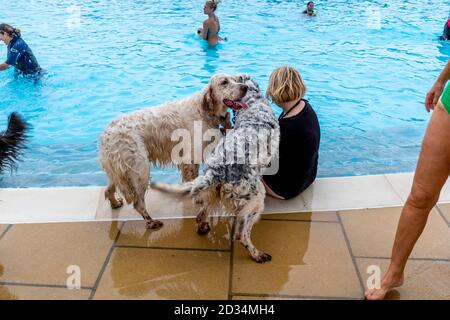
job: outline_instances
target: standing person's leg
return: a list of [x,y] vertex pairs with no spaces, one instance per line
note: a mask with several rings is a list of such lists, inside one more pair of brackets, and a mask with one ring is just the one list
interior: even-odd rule
[[390,266],[382,281],[380,289],[372,289],[366,291],[366,299],[383,299],[388,290],[403,285],[404,270],[407,260],[414,246],[422,232],[426,224],[427,219],[430,212],[438,200],[440,192],[450,173],[450,115],[444,108],[441,102],[439,102],[431,118],[423,141],[418,163],[411,192],[402,211],[394,242]]

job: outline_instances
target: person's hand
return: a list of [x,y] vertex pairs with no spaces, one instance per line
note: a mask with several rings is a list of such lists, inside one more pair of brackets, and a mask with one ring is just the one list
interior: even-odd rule
[[434,109],[437,104],[442,93],[445,87],[445,85],[440,82],[436,82],[430,90],[426,96],[425,105],[427,112],[429,112]]

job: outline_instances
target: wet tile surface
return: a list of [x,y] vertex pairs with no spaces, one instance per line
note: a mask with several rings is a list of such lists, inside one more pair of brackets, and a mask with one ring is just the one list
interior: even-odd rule
[[145,225],[144,221],[130,221],[126,222],[118,239],[117,245],[129,246],[148,247],[182,248],[201,249],[229,250],[231,243],[230,237],[233,219],[219,218],[212,218],[210,221],[211,231],[206,235],[197,235],[195,219],[176,219],[164,220],[164,227],[157,231],[145,229]]
[[288,297],[268,296],[256,296],[248,295],[244,296],[240,295],[236,295],[232,297],[232,300],[305,300],[301,298],[292,297]]
[[[145,197],[145,202],[147,210],[152,218],[192,217],[196,216],[196,210],[192,203],[192,199],[189,197],[181,197],[174,195],[168,195],[155,190],[148,190]],[[139,213],[135,211],[132,205],[124,204],[120,209],[111,209],[109,200],[105,199],[104,194],[104,188],[100,190],[101,195],[98,200],[95,218],[98,220],[138,220],[142,219]]]
[[[405,270],[405,280],[403,286],[395,289],[386,295],[387,300],[439,300],[450,300],[450,262],[428,261],[409,260]],[[381,270],[381,275],[383,275],[389,266],[389,259],[357,259],[358,268],[362,276],[364,285],[367,287],[367,279],[371,275],[367,273],[368,266],[378,266]]]
[[[378,209],[347,211],[342,212],[341,216],[344,227],[349,239],[353,254],[357,257],[390,257],[396,231],[400,215],[402,208],[385,208],[383,209]],[[450,259],[450,230],[443,219],[435,209],[430,214],[426,227],[419,240],[415,246],[411,255],[412,258],[421,258]]]
[[14,225],[0,241],[0,266],[2,270],[0,277],[0,282],[14,282],[38,284],[65,285],[70,274],[66,273],[68,266],[79,266],[81,274],[81,287],[90,287],[94,285],[100,270],[118,232],[117,223],[103,222],[92,222],[90,223],[67,223],[45,224],[32,224]]
[[239,243],[235,243],[232,292],[236,295],[242,294],[259,295],[269,294],[300,296],[352,297],[357,298],[362,296],[362,292],[352,260],[347,248],[340,224],[311,222],[271,221],[264,220],[255,225],[252,236],[253,242],[257,248],[272,254],[272,261],[264,264],[257,264],[253,262],[247,252]]
[[[212,231],[206,236],[198,236],[194,219],[164,219],[165,227],[156,231],[145,230],[142,220],[126,221],[119,236],[117,222],[99,222],[13,225],[0,241],[0,284],[0,299],[88,299],[91,295],[91,289],[99,278],[98,287],[93,288],[94,299],[228,299],[229,292],[235,300],[318,299],[363,299],[363,289],[358,277],[358,271],[365,285],[368,275],[365,271],[369,265],[379,265],[384,272],[389,260],[381,257],[389,257],[401,208],[345,211],[338,213],[334,212],[299,212],[264,215],[253,229],[252,240],[257,247],[272,254],[274,260],[265,264],[254,263],[239,242],[235,242],[232,250],[230,238],[232,227],[232,218],[212,218]],[[427,226],[411,257],[427,260],[409,260],[407,270],[407,276],[404,287],[387,295],[391,299],[449,299],[450,259],[450,228],[438,212],[434,211],[430,216]],[[66,271],[70,265],[80,266],[82,290],[68,290],[64,287],[70,275]],[[440,205],[441,212],[448,218],[450,205]],[[349,244],[357,257],[357,271],[351,257]],[[109,257],[115,238],[118,242]],[[0,225],[0,235],[8,226]],[[343,228],[346,232],[348,244],[344,235]]]
[[262,220],[276,220],[299,221],[311,221],[334,222],[338,222],[336,212],[330,211],[332,212],[295,212],[283,214],[266,214],[262,215]]
[[0,285],[0,300],[88,300],[91,290],[82,289],[78,290],[69,290],[65,288],[34,287],[27,286],[7,285]]
[[228,299],[229,268],[229,253],[200,251],[123,248],[116,248],[102,277],[101,281],[94,297],[96,299]]

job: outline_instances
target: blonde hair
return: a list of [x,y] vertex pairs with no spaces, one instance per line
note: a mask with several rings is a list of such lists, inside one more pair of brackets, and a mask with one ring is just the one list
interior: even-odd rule
[[304,97],[307,89],[305,84],[299,72],[295,68],[288,66],[282,66],[277,68],[272,72],[269,80],[269,84],[265,96],[277,104],[297,100]]
[[217,8],[220,1],[221,0],[210,0],[206,1],[206,4],[214,11],[216,11]]
[[21,36],[21,32],[20,29],[12,27],[12,26],[5,23],[1,23],[0,26],[0,32],[5,33],[12,37],[15,35],[19,37]]

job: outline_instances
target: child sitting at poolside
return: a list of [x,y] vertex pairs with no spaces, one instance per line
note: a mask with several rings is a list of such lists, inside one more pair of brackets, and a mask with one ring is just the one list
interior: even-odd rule
[[274,175],[267,175],[263,177],[263,182],[266,188],[266,194],[279,199],[287,199],[295,197],[301,193],[312,184],[316,177],[318,164],[318,155],[320,140],[320,128],[317,116],[314,110],[307,100],[303,99],[306,92],[306,86],[299,72],[292,67],[286,66],[275,69],[271,74],[266,94],[266,96],[279,106],[283,111],[279,118],[280,131],[279,164],[278,172]]

